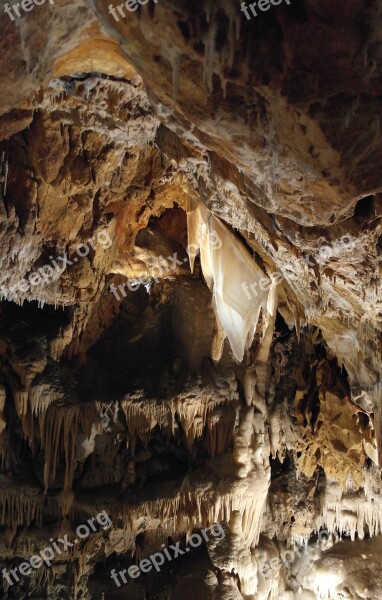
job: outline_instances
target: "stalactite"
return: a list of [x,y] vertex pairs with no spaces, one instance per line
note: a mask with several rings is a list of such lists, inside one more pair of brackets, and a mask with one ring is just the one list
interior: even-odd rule
[[273,279],[270,291],[267,306],[267,311],[263,319],[263,336],[255,359],[254,372],[255,374],[253,378],[256,382],[253,392],[251,392],[252,404],[258,408],[266,418],[267,414],[267,409],[266,394],[268,390],[269,379],[268,370],[268,361],[270,349],[272,343],[275,325],[277,309],[277,285]]
[[215,71],[219,74],[224,98],[226,98],[226,92],[228,79],[228,75],[234,64],[237,39],[239,41],[241,20],[240,16],[234,3],[229,0],[224,1],[224,11],[228,20],[228,34],[222,48],[218,52],[216,49],[216,36],[218,32],[219,20],[219,12],[216,7],[216,3],[209,0],[206,6],[206,19],[209,26],[204,37],[204,44],[205,48],[204,55],[204,80],[210,93],[213,91],[213,76]]
[[65,350],[73,339],[74,327],[73,323],[71,323],[65,328],[60,328],[58,335],[50,342],[50,353],[52,357],[55,361],[59,361],[63,354]]
[[[63,456],[65,461],[64,492],[70,492],[74,474],[75,456],[77,435],[80,429],[84,432],[85,436],[90,439],[92,432],[93,425],[98,423],[98,416],[100,408],[97,403],[87,403],[77,406],[59,406],[54,403],[61,399],[61,395],[49,394],[48,386],[37,386],[37,388],[32,388],[27,406],[25,408],[25,393],[19,393],[16,405],[18,413],[22,421],[23,431],[33,452],[38,442],[45,453],[44,480],[46,494],[50,484],[54,482],[60,457]],[[69,511],[72,500],[70,493],[66,498],[62,497],[62,506],[65,511]]]
[[226,381],[224,386],[216,388],[212,386],[205,389],[202,395],[197,390],[180,394],[168,401],[160,403],[152,399],[142,400],[141,396],[135,396],[127,397],[121,401],[121,407],[126,419],[133,453],[136,445],[137,437],[146,445],[149,441],[151,432],[158,426],[175,437],[176,433],[176,424],[178,419],[184,433],[188,450],[193,453],[195,443],[201,441],[205,435],[206,446],[211,456],[222,453],[231,440],[235,419],[235,408],[230,408],[231,402],[234,407],[237,402],[236,386],[228,387]]
[[204,53],[204,80],[207,86],[209,92],[212,92],[213,88],[214,58],[215,60],[215,40],[217,31],[216,14],[216,8],[208,2],[207,19],[209,26],[204,41],[205,48]]
[[41,526],[42,522],[42,514],[44,503],[44,496],[32,496],[20,493],[20,491],[12,492],[8,489],[2,489],[0,492],[0,524],[7,527],[10,534],[8,536],[11,542],[16,533],[17,527],[22,525],[27,526],[34,522],[37,526]]
[[3,438],[3,434],[6,428],[7,424],[4,413],[6,397],[6,391],[3,385],[0,384],[0,455],[4,454],[3,453],[3,444],[4,440]]
[[371,537],[382,535],[382,514],[381,483],[378,471],[376,467],[363,470],[363,487],[356,493],[351,482],[348,482],[348,490],[344,491],[336,481],[330,481],[321,500],[321,515],[317,520],[317,528],[326,527],[330,533],[337,533],[341,539],[342,534],[347,534],[354,541],[357,534],[360,540],[367,534]]
[[376,438],[378,453],[378,464],[382,469],[382,410],[381,406],[382,402],[382,381],[378,381],[372,389],[367,391],[367,395],[369,396],[371,404],[374,409],[374,427]]
[[[158,409],[158,404],[149,401],[145,402],[140,399],[136,402],[133,397],[132,398],[121,401],[121,407],[124,413],[131,440],[131,449],[134,454],[137,438],[138,437],[147,447],[150,437],[150,433],[157,426],[158,420],[154,417]],[[159,416],[159,420],[162,424],[166,416],[166,410],[162,405],[162,410],[159,408],[163,413],[161,419]]]
[[206,441],[207,450],[210,457],[213,457],[223,453],[228,448],[231,443],[233,435],[233,430],[236,418],[236,411],[225,407],[224,409],[220,409],[207,416]]
[[[190,248],[200,247],[201,263],[203,272],[206,282],[213,294],[213,300],[212,305],[216,316],[218,333],[224,331],[230,342],[234,356],[240,363],[243,359],[244,351],[252,342],[261,307],[267,312],[268,290],[271,284],[269,279],[244,247],[232,233],[213,215],[206,208],[202,203],[197,204],[190,202],[187,209],[188,227],[188,236]],[[191,271],[194,265],[194,258],[190,257]],[[251,290],[249,286],[253,286],[255,293],[251,294]],[[221,344],[217,343],[215,353],[217,348],[221,350]]]
[[22,418],[27,414],[28,406],[28,392],[23,390],[16,390],[14,393],[15,406],[17,415]]
[[79,407],[61,408],[52,407],[47,410],[45,419],[41,424],[41,435],[42,447],[45,451],[45,463],[44,474],[45,494],[49,486],[54,481],[59,460],[60,454],[60,450],[64,450],[65,458],[65,474],[64,489],[70,489],[72,480],[75,454],[75,444],[78,427]]

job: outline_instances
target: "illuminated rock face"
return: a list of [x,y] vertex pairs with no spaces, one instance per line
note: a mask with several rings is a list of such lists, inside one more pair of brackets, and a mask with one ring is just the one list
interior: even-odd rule
[[[106,1],[57,0],[12,20],[2,13],[0,125],[0,454],[0,526],[1,598],[188,600],[382,598],[381,553],[382,523],[381,305],[382,237],[380,98],[380,6],[359,1],[283,3],[249,21],[234,0],[206,0],[197,6],[168,0],[149,2],[116,21]],[[128,568],[164,549],[178,547],[178,556],[133,578]],[[44,565],[23,576],[21,564],[50,546]],[[108,517],[82,538],[80,526],[103,514]]]

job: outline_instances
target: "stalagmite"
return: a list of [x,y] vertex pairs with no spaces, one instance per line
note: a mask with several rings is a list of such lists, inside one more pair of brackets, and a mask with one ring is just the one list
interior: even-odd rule
[[238,510],[242,516],[242,530],[244,539],[249,547],[255,547],[258,542],[261,526],[261,520],[265,506],[270,477],[270,468],[268,460],[267,447],[265,443],[264,417],[259,413],[255,414],[253,407],[242,408],[239,428],[235,435],[233,459],[237,467],[238,480],[235,484],[232,496],[232,504],[229,513],[221,517],[227,519],[232,510]]
[[229,523],[229,527],[225,527],[225,536],[224,540],[210,541],[207,546],[209,554],[214,565],[224,572],[237,575],[240,583],[240,590],[245,598],[253,598],[257,588],[257,567],[255,557],[245,545],[242,534],[241,525],[241,516],[239,512],[233,510]]

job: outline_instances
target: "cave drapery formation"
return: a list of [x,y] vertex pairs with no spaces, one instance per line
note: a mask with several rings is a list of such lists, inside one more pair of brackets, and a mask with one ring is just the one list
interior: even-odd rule
[[[96,531],[12,584],[1,577],[1,599],[152,600],[302,600],[335,598],[380,600],[382,596],[382,399],[381,395],[382,305],[382,173],[382,7],[378,0],[299,0],[277,3],[248,20],[237,0],[150,0],[115,20],[108,0],[58,0],[37,5],[12,20],[1,9],[0,182],[0,314],[0,570],[15,568],[58,538],[73,540],[77,526],[105,510],[113,527]],[[171,543],[184,549],[191,534],[220,522],[225,538],[204,540],[201,546],[118,588],[109,573],[126,569]]]

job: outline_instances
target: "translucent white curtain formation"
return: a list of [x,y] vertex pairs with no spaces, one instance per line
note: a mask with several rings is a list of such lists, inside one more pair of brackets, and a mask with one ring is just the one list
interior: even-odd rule
[[[222,354],[224,339],[228,337],[235,358],[241,362],[244,356],[244,352],[252,343],[258,321],[261,307],[267,316],[274,316],[276,308],[276,291],[277,283],[266,275],[237,237],[200,202],[189,201],[187,209],[189,249],[199,247],[203,274],[207,284],[212,293],[212,304],[216,319],[217,331],[213,342],[212,355],[213,360],[219,360]],[[244,287],[249,285],[257,291],[251,295],[243,292]],[[193,272],[195,254],[190,252],[190,265]]]

